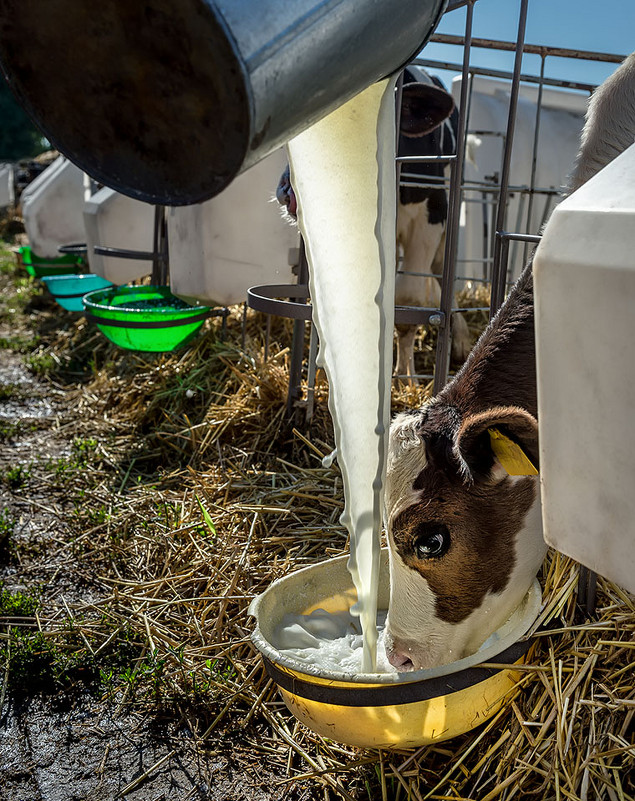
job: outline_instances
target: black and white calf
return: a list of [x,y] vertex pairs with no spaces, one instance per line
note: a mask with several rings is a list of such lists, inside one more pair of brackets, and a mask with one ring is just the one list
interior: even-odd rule
[[[387,656],[394,666],[403,671],[439,665],[471,653],[503,623],[528,590],[545,556],[537,475],[508,475],[492,446],[492,428],[504,436],[538,468],[538,437],[532,267],[531,262],[451,383],[421,409],[398,415],[391,425],[385,496],[385,516],[390,550],[391,596],[386,633]],[[569,186],[576,189],[635,141],[635,53],[591,96],[578,162]]]
[[[440,301],[440,283],[428,274],[442,275],[448,206],[446,189],[440,183],[444,175],[444,164],[409,163],[403,166],[397,211],[397,246],[401,264],[397,270],[395,286],[395,303],[399,305],[438,308]],[[455,154],[458,117],[453,100],[440,81],[420,68],[407,68],[405,72],[402,92],[398,149],[398,156],[443,156]],[[395,370],[396,375],[414,375],[414,352],[415,326],[397,326],[397,354]],[[452,315],[452,356],[458,362],[464,361],[471,347],[470,335],[464,318],[459,313]],[[287,167],[275,192],[278,202],[285,207],[291,218],[296,219],[297,203]],[[436,181],[438,186],[430,185]]]
[[[402,164],[397,213],[397,244],[402,263],[396,274],[395,297],[397,305],[405,305],[438,308],[440,301],[440,283],[431,277],[421,277],[422,273],[441,275],[443,269],[445,238],[448,209],[447,193],[442,184],[445,171],[445,163],[412,163]],[[420,68],[409,67],[404,72],[400,131],[397,154],[401,157],[415,156],[448,156],[456,154],[458,130],[458,113],[451,97],[439,79]],[[397,355],[395,371],[396,375],[411,375],[415,374],[414,357],[415,326],[397,326]],[[452,357],[462,363],[468,355],[472,343],[465,320],[459,313],[452,315]],[[418,134],[420,123],[427,115],[442,122]],[[409,93],[417,86],[430,88],[417,103],[413,102]]]

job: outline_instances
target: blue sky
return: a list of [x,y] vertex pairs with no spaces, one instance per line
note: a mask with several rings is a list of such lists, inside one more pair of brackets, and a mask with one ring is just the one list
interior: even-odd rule
[[[529,0],[525,41],[529,43],[626,55],[635,49],[635,0],[539,0]],[[474,7],[473,37],[512,41],[517,37],[520,0],[477,0]],[[617,66],[559,58],[548,58],[546,62],[546,74],[551,77],[596,84],[600,83]],[[471,62],[479,66],[509,70],[513,68],[514,54],[473,49]],[[422,55],[428,58],[460,63],[462,59],[461,48],[429,42]],[[440,33],[464,35],[466,10],[460,9],[445,14],[437,30]],[[532,74],[539,74],[540,58],[526,53],[523,59],[523,71]],[[440,72],[441,77],[447,84],[453,75]]]

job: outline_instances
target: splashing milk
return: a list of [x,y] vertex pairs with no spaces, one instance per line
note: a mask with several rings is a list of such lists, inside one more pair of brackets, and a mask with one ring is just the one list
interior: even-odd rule
[[306,243],[314,320],[320,336],[319,365],[324,367],[329,381],[329,407],[334,423],[337,452],[344,482],[345,510],[341,520],[350,533],[350,556],[348,564],[359,599],[352,611],[359,616],[363,634],[363,673],[376,670],[377,627],[376,622],[383,489],[390,409],[390,384],[394,312],[395,218],[396,212],[394,78],[373,85],[291,141],[288,145],[292,183],[299,200],[299,224]]

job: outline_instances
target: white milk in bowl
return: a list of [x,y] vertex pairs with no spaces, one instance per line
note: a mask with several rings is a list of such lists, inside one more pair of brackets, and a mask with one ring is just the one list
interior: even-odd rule
[[359,617],[363,634],[362,672],[374,672],[376,664],[377,624],[377,591],[382,513],[382,500],[390,410],[390,388],[394,311],[396,189],[395,164],[395,125],[394,78],[373,85],[290,142],[288,146],[293,187],[299,201],[299,225],[305,240],[310,268],[310,288],[314,320],[320,337],[319,365],[325,368],[329,383],[329,407],[334,423],[336,446],[344,484],[345,510],[341,520],[349,531],[351,552],[348,564],[359,599],[352,611]]
[[[349,610],[333,613],[319,608],[307,615],[287,614],[276,628],[271,642],[281,655],[307,666],[315,667],[327,673],[340,671],[352,675],[364,673],[363,635],[361,630],[359,617],[353,616]],[[375,673],[397,673],[396,669],[388,662],[384,644],[384,633],[387,610],[379,610],[377,617],[377,627],[378,635],[376,653]]]

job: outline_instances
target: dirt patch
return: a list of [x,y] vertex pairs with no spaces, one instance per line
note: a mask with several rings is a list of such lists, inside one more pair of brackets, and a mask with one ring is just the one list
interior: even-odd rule
[[276,778],[259,768],[257,777],[246,777],[240,762],[233,764],[231,754],[220,753],[211,748],[201,748],[190,728],[184,723],[120,711],[89,696],[77,698],[70,706],[62,701],[41,698],[12,700],[2,718],[0,728],[0,771],[2,775],[0,799],[44,801],[100,801],[104,799],[131,798],[147,801],[163,799],[197,799],[265,801],[283,796],[270,790]]

